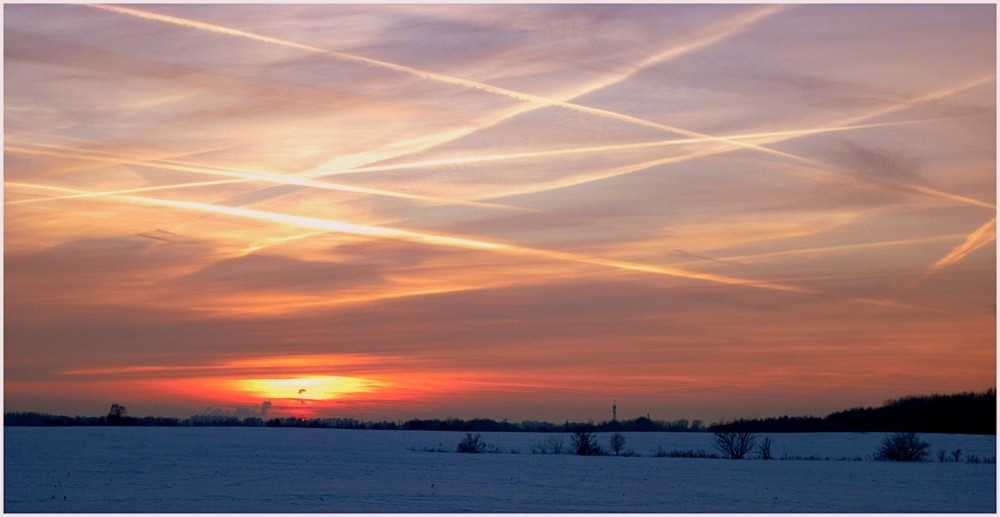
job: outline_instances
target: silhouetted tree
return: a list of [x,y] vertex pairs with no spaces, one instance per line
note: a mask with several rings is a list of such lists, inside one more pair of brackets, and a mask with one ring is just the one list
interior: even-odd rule
[[611,437],[609,443],[610,449],[618,456],[624,448],[625,442],[625,437],[619,433],[614,433]]
[[602,452],[597,442],[596,434],[581,429],[575,432],[571,437],[574,450],[577,455],[598,455]]
[[885,438],[879,447],[874,457],[877,460],[907,462],[922,461],[926,455],[929,444],[920,440],[916,433],[897,433],[891,436]]
[[106,418],[107,425],[112,426],[118,426],[135,425],[135,419],[127,417],[127,411],[125,407],[118,404],[113,404]]
[[771,451],[772,441],[769,437],[764,437],[762,441],[758,447],[758,451],[760,455],[761,459],[768,460],[773,458]]
[[754,448],[757,439],[757,435],[751,432],[745,430],[736,432],[717,432],[714,434],[713,445],[725,455],[732,459],[741,459]]
[[471,433],[467,433],[465,438],[459,443],[457,448],[458,452],[467,453],[480,453],[484,452],[486,448],[486,444],[482,439],[481,435],[477,434],[474,437]]

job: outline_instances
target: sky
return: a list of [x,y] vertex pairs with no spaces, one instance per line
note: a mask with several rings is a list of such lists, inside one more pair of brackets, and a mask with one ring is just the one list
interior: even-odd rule
[[996,5],[13,5],[4,5],[4,410],[100,416],[115,402],[135,416],[213,414],[381,419],[438,418],[598,421],[646,416],[659,420],[818,415],[908,395],[983,390],[996,386]]

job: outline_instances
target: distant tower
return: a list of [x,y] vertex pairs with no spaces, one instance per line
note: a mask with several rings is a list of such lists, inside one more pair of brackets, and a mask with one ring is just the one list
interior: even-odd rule
[[617,408],[616,401],[613,401],[613,421],[615,421],[618,419],[616,418]]

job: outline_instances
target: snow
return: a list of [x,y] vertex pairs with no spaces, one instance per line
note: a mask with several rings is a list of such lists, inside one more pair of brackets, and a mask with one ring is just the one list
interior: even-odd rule
[[[465,433],[276,428],[62,428],[8,427],[4,429],[4,512],[15,512],[589,512],[996,512],[996,464],[938,463],[938,451],[961,449],[964,456],[996,457],[996,436],[924,434],[934,461],[915,463],[875,462],[870,459],[885,433],[830,433],[770,434],[773,455],[828,458],[832,461],[796,460],[728,460],[650,457],[657,450],[712,450],[710,433],[624,433],[627,447],[643,457],[585,457],[531,453],[532,447],[554,435],[527,433],[482,433],[483,439],[508,451],[519,448],[520,454],[470,454],[426,452],[421,449],[440,447],[452,452]],[[609,434],[598,434],[600,444],[606,447]],[[837,461],[860,456],[865,461]]]

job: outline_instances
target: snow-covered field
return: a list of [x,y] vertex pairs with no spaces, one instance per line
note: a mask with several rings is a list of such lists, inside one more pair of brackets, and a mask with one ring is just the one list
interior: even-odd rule
[[[424,448],[454,449],[465,433],[272,428],[48,428],[8,427],[4,429],[4,512],[660,512],[996,512],[996,464],[939,463],[938,451],[961,449],[964,456],[996,457],[996,436],[921,435],[931,446],[932,462],[898,463],[870,461],[884,433],[770,434],[774,456],[818,457],[824,460],[729,460],[651,457],[657,448],[713,452],[710,433],[625,433],[626,447],[644,456],[629,457],[532,454],[532,447],[553,435],[524,433],[482,433],[483,439],[509,452],[502,454],[425,453]],[[609,435],[600,434],[599,443],[606,447]]]

